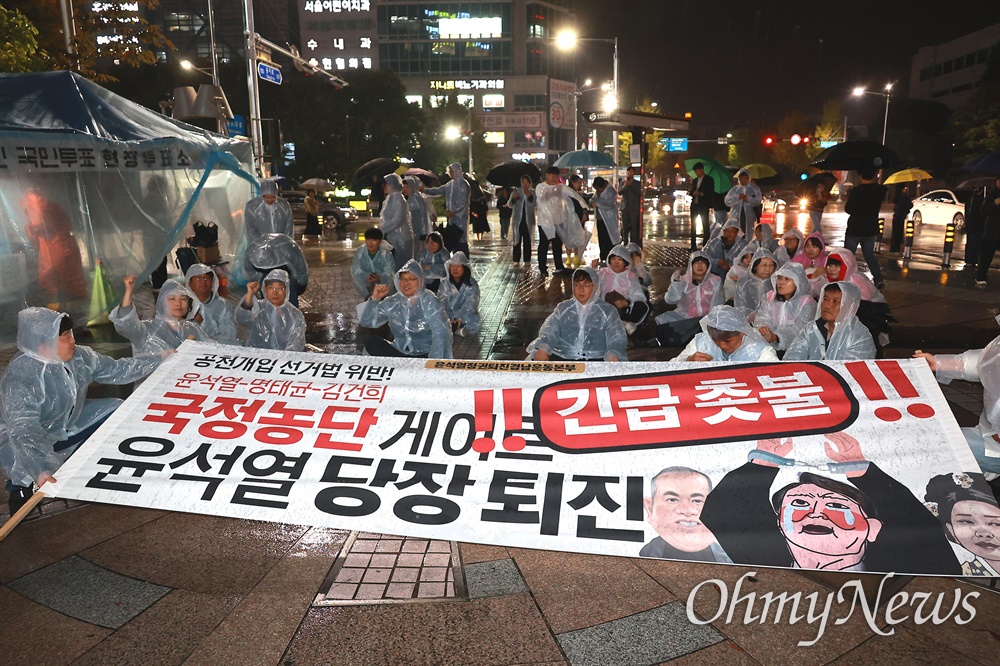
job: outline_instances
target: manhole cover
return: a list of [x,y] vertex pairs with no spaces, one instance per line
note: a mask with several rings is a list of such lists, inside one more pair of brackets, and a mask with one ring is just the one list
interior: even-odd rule
[[362,532],[352,532],[314,602],[313,606],[354,605],[462,600],[468,598],[457,542],[396,536]]

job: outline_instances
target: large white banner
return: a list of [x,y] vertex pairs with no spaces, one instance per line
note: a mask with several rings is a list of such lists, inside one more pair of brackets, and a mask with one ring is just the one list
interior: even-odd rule
[[561,551],[815,569],[948,574],[976,571],[974,556],[948,537],[949,511],[925,497],[944,480],[956,488],[980,487],[982,476],[926,362],[913,360],[840,363],[715,364],[526,362],[390,359],[254,350],[188,341],[156,371],[56,474],[58,497],[252,519]]

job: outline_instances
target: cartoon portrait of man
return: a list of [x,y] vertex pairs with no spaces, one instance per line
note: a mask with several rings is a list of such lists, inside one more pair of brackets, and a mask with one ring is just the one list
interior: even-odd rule
[[650,480],[650,496],[644,499],[644,508],[647,522],[652,526],[658,535],[640,550],[639,555],[645,557],[695,561],[732,563],[712,533],[702,522],[700,517],[705,501],[712,489],[711,479],[701,472],[690,468],[677,466],[663,469]]
[[800,472],[793,481],[772,492],[780,468],[803,466],[792,458],[793,440],[761,440],[748,457],[750,462],[728,473],[706,499],[701,518],[734,563],[840,571],[865,571],[959,575],[962,571],[935,518],[908,488],[865,459],[858,440],[843,432],[824,435],[824,450],[831,463],[809,466],[847,477],[847,483],[815,472]]

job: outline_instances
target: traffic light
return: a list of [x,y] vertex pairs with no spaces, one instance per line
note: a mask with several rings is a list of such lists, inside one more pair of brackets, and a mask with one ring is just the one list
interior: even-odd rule
[[767,135],[764,139],[764,145],[770,147],[771,145],[772,147],[775,142],[775,138],[771,135]]
[[792,145],[795,146],[799,145],[802,141],[802,137],[796,133],[792,134],[789,140]]

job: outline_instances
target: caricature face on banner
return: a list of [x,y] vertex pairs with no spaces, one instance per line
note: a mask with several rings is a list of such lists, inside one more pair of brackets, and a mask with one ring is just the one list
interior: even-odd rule
[[[233,517],[558,551],[815,569],[954,575],[962,571],[958,556],[989,565],[992,541],[968,536],[967,520],[985,520],[972,495],[943,521],[922,501],[932,475],[978,473],[976,464],[934,378],[923,361],[722,365],[705,364],[528,362],[391,359],[267,351],[188,341],[158,369],[57,473],[56,496]],[[982,551],[971,556],[962,544],[971,544]]]

